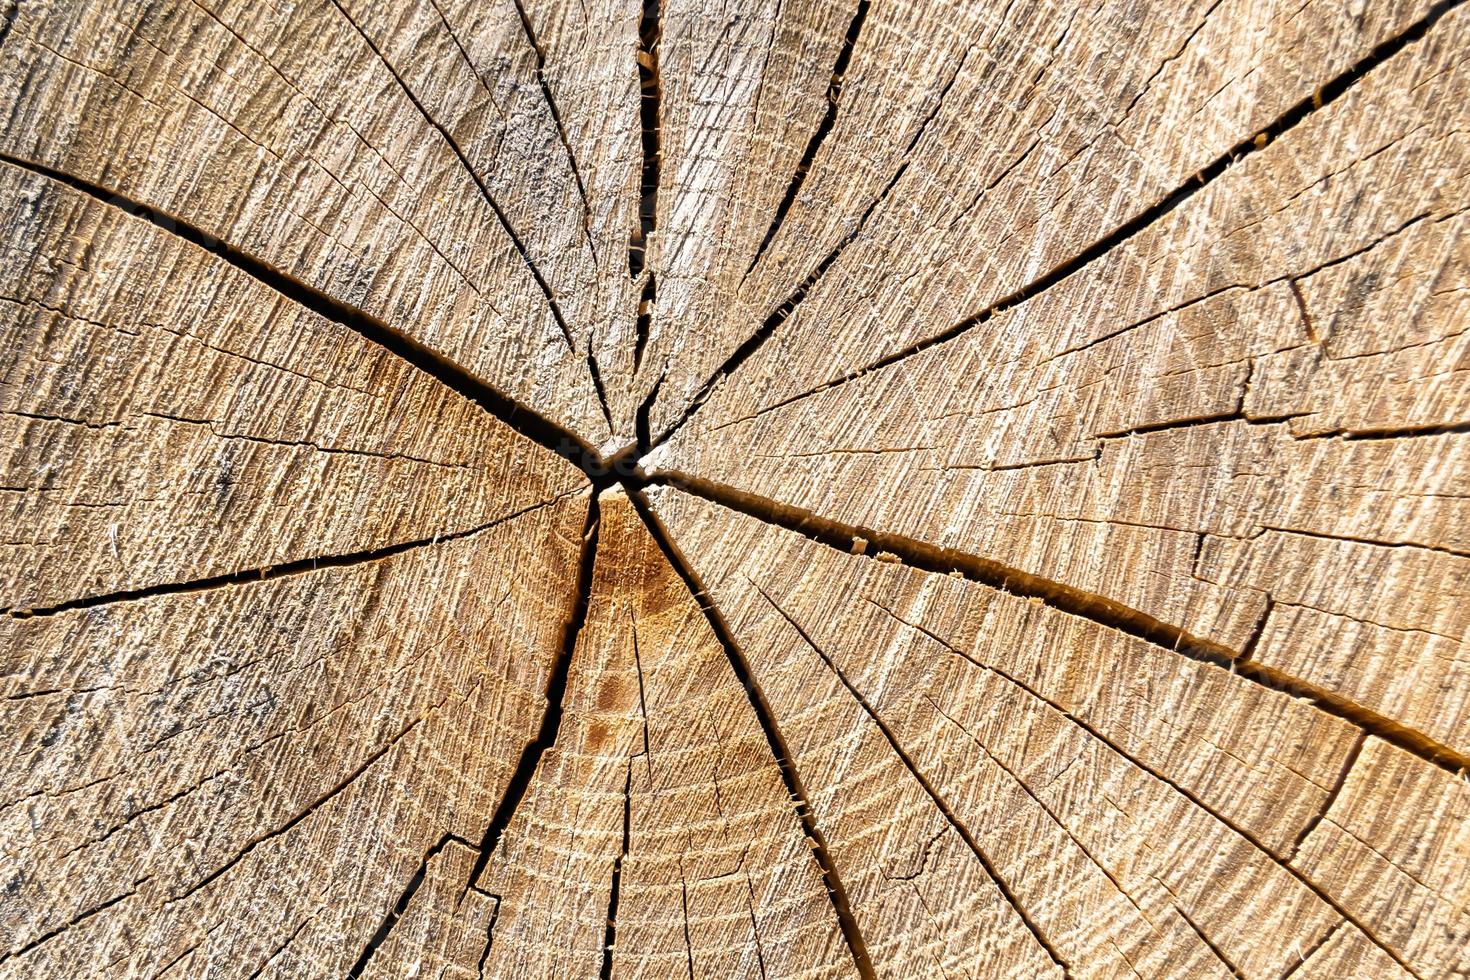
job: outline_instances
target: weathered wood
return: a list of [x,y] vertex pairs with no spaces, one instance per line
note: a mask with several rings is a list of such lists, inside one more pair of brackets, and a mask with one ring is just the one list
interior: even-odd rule
[[570,498],[467,536],[373,561],[189,594],[164,595],[4,622],[4,803],[6,976],[153,975],[181,956],[183,973],[250,972],[272,964],[285,975],[344,973],[430,850],[445,833],[477,840],[523,744],[534,737],[574,578],[580,502]]
[[596,976],[606,964],[621,974],[682,975],[686,966],[703,976],[757,975],[763,968],[779,975],[840,975],[852,973],[816,864],[753,711],[707,621],[622,494],[604,495],[589,607],[572,660],[556,742],[542,759],[521,805],[475,885],[500,897],[501,908],[486,968],[493,976]]
[[15,977],[1090,977],[1470,977],[1470,107],[1470,7],[1461,0],[1191,0],[1183,5],[845,0],[307,0],[17,1],[0,10],[0,509],[0,979]]
[[0,309],[7,341],[0,404],[6,441],[4,496],[9,516],[0,607],[50,607],[95,597],[464,533],[583,485],[574,469],[487,416],[477,406],[350,331],[289,302],[195,246],[45,178],[0,164],[8,277]]

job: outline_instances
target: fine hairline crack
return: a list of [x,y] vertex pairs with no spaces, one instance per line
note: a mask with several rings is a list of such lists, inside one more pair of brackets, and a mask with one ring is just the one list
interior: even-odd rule
[[575,352],[576,344],[556,298],[555,292],[534,260],[502,207],[451,132],[431,114],[426,106],[366,31],[342,4],[342,0],[331,0],[333,5],[358,34],[395,80],[400,89],[427,123],[436,130],[479,190],[544,295],[554,319],[561,331],[569,349]]

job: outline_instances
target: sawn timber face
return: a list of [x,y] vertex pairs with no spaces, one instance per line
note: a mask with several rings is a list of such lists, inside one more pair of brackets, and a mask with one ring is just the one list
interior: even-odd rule
[[0,4],[0,506],[0,895],[0,977],[1449,977],[1470,974],[1470,510],[1469,6],[1461,0],[1036,4],[861,0],[468,0]]

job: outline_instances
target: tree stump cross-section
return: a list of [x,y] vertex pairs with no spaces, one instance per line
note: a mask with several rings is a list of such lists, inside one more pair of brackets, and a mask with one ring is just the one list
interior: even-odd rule
[[1470,976],[1470,103],[1470,5],[1461,0],[991,2],[855,0],[307,0],[286,4],[228,0],[14,0],[0,5],[0,452],[0,741],[0,978],[1136,977],[1429,978]]

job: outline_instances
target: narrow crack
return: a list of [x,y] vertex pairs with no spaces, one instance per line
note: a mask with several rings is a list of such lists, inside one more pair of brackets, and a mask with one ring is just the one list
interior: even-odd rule
[[1246,980],[1246,976],[1240,968],[1235,965],[1216,942],[1212,940],[1176,901],[1170,903],[1183,921],[1195,934],[1220,963],[1238,980]]
[[695,968],[689,924],[689,913],[687,879],[684,869],[682,856],[679,860],[680,871],[681,901],[683,925],[683,936],[686,948],[686,958],[688,973],[688,980],[695,980]]
[[1279,980],[1287,980],[1309,961],[1313,956],[1323,948],[1348,920],[1344,919],[1339,921],[1326,931],[1320,939],[1310,948],[1302,952],[1298,946],[1298,958],[1285,969],[1280,976]]
[[[950,327],[813,388],[799,397],[806,397],[839,386],[946,343],[1069,278],[1173,212],[1241,160],[1265,148],[1319,110],[1339,99],[1370,73],[1408,46],[1422,38],[1441,18],[1467,0],[1440,0],[1424,16],[1397,35],[1383,42],[1311,94],[1300,99],[1260,131],[1240,141],[1145,210],[1051,270]],[[720,377],[733,372],[764,340],[765,325],[747,342],[751,350],[739,349],[732,357],[733,364],[712,377],[675,423],[653,445],[664,442],[700,408]]]
[[184,219],[80,177],[1,151],[0,161],[56,181],[204,249],[284,297],[380,346],[468,399],[521,435],[561,456],[588,473],[603,465],[597,451],[570,429],[530,409],[450,359],[381,320],[208,233]]
[[535,54],[535,72],[537,81],[557,131],[559,139],[567,158],[582,205],[583,215],[583,229],[595,264],[598,260],[595,242],[592,232],[592,216],[586,188],[575,155],[572,150],[558,105],[554,97],[545,74],[547,61],[546,52],[537,35],[523,0],[513,0],[527,41]]
[[554,319],[561,331],[570,350],[576,352],[575,341],[558,303],[553,289],[535,262],[503,209],[454,136],[433,116],[368,34],[343,6],[341,0],[331,0],[334,6],[362,38],[395,80],[401,90],[428,124],[439,133],[479,190],[544,295]]
[[1070,964],[1060,955],[1055,946],[1021,902],[1012,887],[969,829],[903,747],[889,726],[830,656],[815,642],[803,627],[757,584],[751,581],[756,590],[781,617],[819,657],[879,730],[891,749],[951,827],[961,838],[977,858],[986,874],[1035,940],[1038,945],[1061,971],[1065,980],[1070,980],[1072,974]]
[[605,387],[601,376],[600,367],[594,353],[589,350],[586,359],[587,368],[592,379],[602,414],[610,431],[615,428],[608,404]]
[[753,272],[780,229],[802,186],[820,148],[834,126],[838,115],[840,99],[847,70],[870,6],[870,0],[859,0],[854,14],[850,21],[832,71],[826,94],[827,107],[820,123],[811,136],[794,172],[787,189],[760,244],[745,273],[746,278]]
[[1394,426],[1385,426],[1369,428],[1344,428],[1321,433],[1307,438],[1340,438],[1346,441],[1371,441],[1429,437],[1441,435],[1470,433],[1470,420],[1453,423],[1432,423],[1420,425]]
[[277,957],[284,953],[321,911],[319,906],[316,912],[302,920],[285,939],[276,948],[249,976],[246,980],[257,980]]
[[674,487],[775,526],[786,528],[847,554],[853,553],[855,540],[864,542],[863,553],[872,560],[892,560],[916,569],[944,574],[957,573],[965,578],[1019,596],[1037,599],[1046,605],[1201,662],[1220,667],[1258,685],[1298,698],[1453,775],[1470,770],[1470,756],[1419,731],[1314,683],[1250,659],[1224,644],[1200,637],[1112,599],[1005,565],[998,561],[898,535],[826,518],[806,509],[782,503],[715,482],[674,471],[658,471],[646,477],[649,483]]
[[1259,839],[1231,819],[1213,809],[1196,794],[1129,752],[1087,721],[1004,669],[997,667],[955,647],[941,637],[919,625],[903,620],[886,607],[874,603],[898,621],[918,630],[950,652],[981,669],[992,673],[1051,709],[1096,740],[1110,751],[1178,794],[1253,847],[1267,859],[1301,883],[1336,913],[1355,926],[1367,938],[1412,976],[1418,977],[1402,957],[1389,947],[1320,886],[1269,848]]
[[635,344],[633,358],[633,370],[635,374],[640,370],[644,354],[649,340],[656,303],[656,278],[650,269],[641,291],[635,321]]
[[545,752],[555,745],[563,713],[563,703],[575,647],[589,610],[600,523],[599,499],[594,495],[589,500],[574,602],[563,632],[562,647],[548,680],[545,694],[546,706],[536,737],[526,744],[504,792],[487,825],[478,847],[479,853],[465,886],[465,891],[479,886],[479,881],[517,809],[523,800]]
[[471,889],[493,900],[495,904],[486,927],[486,940],[477,964],[477,977],[481,980],[485,979],[485,967],[493,947],[494,931],[502,909],[503,900],[501,896],[476,889]]
[[614,462],[621,462],[626,472],[625,477],[637,478],[638,471],[638,460],[649,452],[652,444],[650,415],[667,375],[663,373],[657,380],[635,412],[635,443],[616,456]]
[[1338,776],[1323,802],[1319,811],[1302,829],[1294,841],[1286,861],[1294,862],[1304,843],[1326,818],[1329,812],[1339,797],[1366,743],[1367,732],[1359,734],[1346,756]]
[[940,110],[970,55],[968,48],[944,84],[931,110],[916,129],[905,149],[903,162],[896,168],[885,185],[868,205],[853,226],[832,248],[787,297],[774,307],[758,328],[733,350],[719,366],[709,374],[677,418],[664,429],[656,439],[650,440],[644,452],[662,444],[687,422],[712,393],[721,380],[733,374],[770,339],[789,318],[847,249],[862,236],[871,217],[885,201],[907,171],[911,154]]
[[349,788],[374,765],[386,756],[424,721],[424,716],[415,719],[392,736],[351,772],[282,824],[251,839],[230,858],[181,894],[168,900],[170,904],[182,901],[210,885],[240,863],[259,845],[288,833]]
[[[660,0],[644,0],[638,28],[638,42],[636,55],[639,97],[640,135],[642,158],[635,226],[630,235],[628,258],[629,278],[636,281],[643,276],[634,323],[633,371],[636,376],[641,368],[651,334],[656,307],[657,279],[655,272],[648,264],[648,252],[657,224],[658,193],[661,176],[661,137],[662,81],[659,58],[662,35]],[[663,378],[662,374],[654,387],[655,393]]]
[[64,924],[40,936],[23,946],[8,953],[0,954],[0,964],[23,956],[90,918],[123,901],[134,896],[152,876],[141,878],[129,891],[110,898],[80,913]]
[[[996,755],[986,743],[960,721],[946,712],[935,699],[926,693],[921,696],[942,717],[957,728],[1027,796],[1109,882],[1118,893],[1130,903],[1144,920],[1149,917],[1119,879],[1073,832],[1057,813],[1050,804],[1043,800],[1014,768]],[[903,622],[887,607],[867,599],[871,603],[896,620]],[[927,636],[934,636],[921,630]]]
[[629,277],[636,280],[645,271],[647,257],[646,252],[657,221],[657,203],[661,166],[660,140],[662,85],[659,62],[659,48],[661,40],[661,0],[643,0],[642,11],[638,27],[637,65],[640,99],[641,144],[643,156],[636,224],[630,237],[629,256]]
[[22,609],[0,609],[0,614],[15,619],[26,619],[51,616],[75,610],[92,608],[122,602],[135,602],[155,597],[205,591],[230,586],[248,585],[327,569],[348,567],[377,561],[422,548],[470,537],[555,503],[576,491],[569,491],[554,498],[525,507],[476,527],[355,552],[318,556],[263,567],[251,568],[180,582],[171,582],[77,598],[48,606]]
[[609,895],[605,922],[600,974],[601,980],[611,980],[612,976],[616,933],[616,922],[621,894],[621,880],[624,862],[629,854],[631,819],[631,789],[633,757],[627,759],[627,771],[624,791],[621,848],[614,861],[609,886]]
[[349,978],[360,978],[372,957],[386,941],[392,929],[402,918],[412,900],[426,879],[428,868],[433,859],[453,841],[473,849],[473,844],[450,833],[446,833],[428,849],[413,876],[372,936],[367,942],[363,951],[348,973]]
[[840,929],[860,977],[864,980],[875,980],[876,975],[863,936],[825,836],[819,826],[807,791],[773,712],[728,624],[704,588],[696,573],[674,543],[667,530],[653,511],[638,485],[630,483],[627,487],[628,497],[665,557],[693,596],[722,647],[763,731],[774,760],[821,873]]

